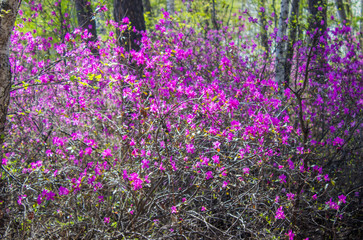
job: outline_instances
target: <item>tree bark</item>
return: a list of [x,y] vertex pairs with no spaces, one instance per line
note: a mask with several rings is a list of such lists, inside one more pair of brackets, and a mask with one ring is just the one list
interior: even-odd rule
[[289,9],[289,0],[281,0],[281,11],[279,20],[279,24],[277,36],[276,58],[275,69],[275,82],[277,82],[279,88],[281,91],[284,80],[285,73],[286,51],[286,42],[284,39],[285,34],[286,36],[287,25],[286,21],[288,17]]
[[317,28],[320,32],[320,33],[324,33],[325,32],[327,28],[327,24],[326,17],[327,13],[326,0],[309,0],[308,5],[309,10],[310,14],[309,30],[314,32]]
[[324,58],[324,46],[319,44],[321,37],[324,37],[327,29],[327,20],[326,22],[327,9],[326,0],[309,0],[309,5],[308,3],[310,15],[309,29],[313,35],[310,38],[310,48],[313,48],[313,51],[311,52],[314,56],[313,61],[312,59],[311,65],[314,70],[311,71],[317,81],[324,81],[324,69],[326,62]]
[[[5,129],[6,119],[10,97],[11,81],[12,77],[11,68],[9,60],[9,48],[10,38],[14,25],[16,17],[20,3],[19,0],[2,0],[0,3],[0,144],[1,150],[4,141],[5,135]],[[6,183],[0,178],[0,202],[3,204],[0,204],[0,232],[2,236],[5,227],[5,222],[7,217],[5,213],[7,198],[6,191],[5,193]]]
[[174,15],[175,9],[175,1],[173,0],[167,0],[167,12],[172,15],[173,13]]
[[95,20],[93,19],[94,15],[93,11],[87,0],[75,0],[75,8],[76,6],[78,24],[80,28],[89,30],[87,31],[91,33],[92,33],[92,41],[94,41],[97,39],[97,35],[96,24]]
[[143,0],[143,2],[144,12],[150,14],[148,15],[152,16],[152,10],[150,0]]
[[[261,32],[261,43],[264,48],[264,50],[267,54],[269,53],[269,49],[268,40],[267,32],[266,28],[265,28],[267,24],[265,10],[261,11],[261,9],[260,10],[260,15],[259,13],[260,18]],[[266,4],[266,0],[260,0],[259,3],[260,8],[262,8],[266,9],[265,8]]]
[[216,13],[215,0],[212,0],[212,23],[214,27],[215,30],[219,30],[219,26],[217,22],[216,15]]
[[137,51],[140,49],[139,41],[140,41],[142,36],[139,32],[135,32],[133,29],[134,27],[136,31],[144,31],[146,30],[144,17],[143,12],[143,7],[142,0],[114,0],[114,17],[116,22],[121,23],[123,18],[127,17],[131,23],[131,31],[127,30],[121,35],[117,29],[117,36],[121,45],[125,46],[126,51],[133,49]]
[[[90,5],[87,0],[75,0],[75,5],[77,13],[77,18],[79,27],[85,30],[86,28],[92,35],[92,37],[88,40],[93,42],[97,41],[97,34],[96,23],[94,19],[93,20],[94,15],[93,11]],[[98,50],[94,48],[90,49],[94,55],[98,55]]]
[[285,79],[284,77],[285,86],[286,88],[289,84],[290,80],[290,76],[292,65],[291,61],[292,61],[294,53],[294,45],[296,41],[297,29],[298,29],[299,13],[299,1],[301,0],[292,0],[292,5],[290,17],[290,18],[289,41],[287,49],[287,53],[285,67]]
[[335,4],[339,15],[339,17],[343,24],[345,25],[349,22],[347,22],[347,18],[343,2],[342,0],[335,0]]

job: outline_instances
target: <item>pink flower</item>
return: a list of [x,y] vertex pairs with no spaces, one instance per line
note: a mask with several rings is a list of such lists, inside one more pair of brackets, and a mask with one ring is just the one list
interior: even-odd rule
[[107,150],[104,150],[103,154],[102,152],[103,158],[109,157],[112,157],[112,154],[110,149],[105,149]]
[[129,175],[128,178],[131,182],[131,183],[133,186],[134,187],[133,190],[135,190],[135,191],[142,188],[142,184],[143,182],[139,177],[137,173],[133,173]]
[[206,211],[206,209],[203,205],[201,208],[202,213],[204,211]]
[[45,195],[46,195],[46,200],[54,200],[54,197],[57,195],[53,192],[48,190]]
[[142,168],[145,168],[143,169],[147,168],[148,170],[149,167],[149,163],[151,162],[146,159],[143,159],[142,162]]
[[333,199],[331,197],[330,199],[327,203],[326,201],[327,206],[328,204],[330,208],[337,210],[339,209],[339,205],[335,202],[331,200]]
[[206,174],[206,180],[208,180],[212,178],[213,178],[213,172],[211,171],[207,171],[209,172],[206,172],[205,176]]
[[317,194],[315,194],[311,197],[315,200],[317,199]]
[[344,143],[344,140],[342,138],[336,137],[333,142],[333,146],[340,145],[341,147]]
[[294,200],[294,198],[295,194],[291,193],[288,193],[287,196],[288,200]]
[[286,176],[283,174],[279,176],[280,182],[282,183],[286,183]]
[[330,179],[329,178],[329,175],[327,174],[325,176],[324,174],[324,179],[327,183]]
[[292,231],[293,230],[289,230],[287,234],[286,235],[288,236],[289,240],[293,240],[295,235]]
[[284,211],[282,210],[283,208],[281,205],[276,212],[275,219],[285,219]]
[[222,188],[228,187],[227,186],[229,182],[230,181],[224,181],[222,185]]
[[214,143],[213,141],[213,148],[215,149],[219,149],[221,143],[219,141],[215,141]]
[[187,152],[190,153],[194,153],[194,149],[195,151],[194,146],[193,144],[187,144],[186,147]]
[[91,155],[92,151],[93,151],[91,147],[89,147],[85,149],[85,154],[90,155]]
[[68,195],[69,194],[69,190],[67,188],[60,186],[59,189],[59,195]]
[[165,171],[165,168],[163,167],[163,163],[160,163],[159,170],[164,171]]
[[21,205],[22,205],[22,200],[26,198],[28,196],[26,195],[20,195],[17,201],[18,204]]
[[171,209],[171,213],[178,213],[178,211],[176,207],[177,206],[172,206]]
[[129,23],[129,19],[130,18],[126,17],[121,21],[125,24],[128,24]]
[[212,159],[215,164],[219,164],[220,163],[219,158],[219,156],[218,155],[214,155],[212,158]]
[[37,203],[39,206],[42,202],[42,196],[40,195],[39,196],[38,194]]
[[2,160],[2,165],[7,165],[8,161],[8,159],[4,158]]
[[249,174],[249,170],[251,169],[247,168],[243,168],[243,170],[242,170],[244,174]]
[[110,218],[109,217],[105,217],[104,219],[104,223],[107,224],[110,222]]
[[341,203],[346,203],[346,196],[342,195],[339,195],[338,198],[339,199],[338,202]]

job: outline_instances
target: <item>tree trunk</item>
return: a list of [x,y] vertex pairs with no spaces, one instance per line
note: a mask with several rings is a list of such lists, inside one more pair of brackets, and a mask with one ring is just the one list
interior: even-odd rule
[[[12,76],[10,63],[9,60],[9,50],[10,36],[12,32],[18,10],[20,4],[18,0],[2,0],[0,3],[0,144],[1,150],[4,141],[5,135],[5,129],[6,119],[10,97],[11,81]],[[4,228],[6,228],[5,223],[7,218],[5,210],[6,209],[7,197],[5,190],[6,184],[4,180],[0,179],[0,202],[3,204],[0,204],[0,234],[3,235]]]
[[309,0],[308,4],[310,15],[309,30],[314,32],[317,28],[320,32],[320,33],[324,33],[325,32],[327,28],[327,24],[326,17],[327,13],[326,0]]
[[324,36],[327,29],[327,24],[326,17],[327,11],[326,0],[309,0],[309,5],[308,3],[310,15],[309,30],[313,35],[310,39],[310,48],[313,48],[312,54],[317,57],[311,62],[313,70],[311,72],[314,76],[316,80],[320,81],[324,81],[324,69],[326,61],[324,59],[324,46],[319,44],[320,39]]
[[175,9],[175,1],[173,0],[167,0],[167,12],[172,15],[173,13],[174,15]]
[[[75,0],[75,5],[77,13],[77,18],[79,27],[85,30],[86,29],[92,34],[92,38],[88,40],[94,42],[97,40],[97,34],[96,23],[94,19],[93,18],[94,16],[93,11],[90,5],[87,0]],[[94,55],[98,55],[98,50],[93,48],[91,50]]]
[[285,34],[286,36],[287,25],[286,21],[288,17],[289,9],[289,0],[281,0],[281,11],[279,20],[279,24],[277,36],[276,58],[275,69],[275,83],[276,81],[280,90],[281,90],[283,84],[285,73],[286,51],[286,42],[284,39]]
[[117,36],[121,45],[125,46],[126,51],[131,51],[129,50],[133,49],[137,51],[141,48],[140,47],[138,42],[140,41],[142,36],[140,33],[133,31],[133,27],[138,31],[144,31],[146,30],[144,17],[143,12],[143,7],[142,0],[114,0],[114,17],[116,22],[121,23],[123,19],[127,17],[131,23],[132,27],[130,31],[126,30],[121,36],[119,31],[117,29]]
[[348,23],[347,20],[346,11],[345,13],[344,5],[342,0],[335,0],[335,4],[339,15],[339,17],[343,24],[346,25]]
[[260,18],[261,32],[261,43],[264,48],[264,50],[268,55],[269,51],[268,38],[267,34],[266,25],[267,25],[266,18],[265,10],[260,9],[262,8],[265,9],[266,4],[266,0],[261,0],[259,1],[260,11],[260,15],[259,13]]
[[143,0],[143,2],[144,12],[150,14],[148,15],[152,16],[152,10],[150,0]]
[[292,61],[294,53],[294,45],[296,41],[297,29],[298,29],[299,13],[299,1],[301,0],[293,0],[292,3],[292,7],[290,17],[289,41],[289,43],[287,49],[287,54],[285,66],[285,79],[284,77],[285,86],[286,88],[289,84],[290,80],[290,76],[292,65]]
[[215,4],[215,0],[212,0],[212,23],[214,27],[215,30],[219,30],[219,28],[216,17],[216,11]]

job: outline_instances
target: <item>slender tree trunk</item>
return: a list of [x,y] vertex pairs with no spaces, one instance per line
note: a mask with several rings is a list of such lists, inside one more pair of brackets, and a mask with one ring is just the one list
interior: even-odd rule
[[172,15],[173,13],[174,15],[175,9],[175,1],[173,0],[167,0],[167,9],[168,13]]
[[320,32],[320,34],[325,32],[327,28],[327,23],[326,19],[327,11],[326,0],[309,0],[308,4],[310,15],[309,30],[314,32],[317,28]]
[[150,14],[148,15],[152,16],[152,10],[150,0],[143,0],[143,2],[144,12]]
[[124,45],[126,50],[129,51],[133,49],[137,51],[140,49],[139,43],[138,43],[141,39],[142,35],[139,33],[134,31],[133,28],[137,31],[144,31],[146,30],[144,17],[143,12],[143,7],[142,0],[114,0],[114,17],[116,22],[120,23],[123,19],[127,17],[131,23],[132,28],[130,31],[126,30],[121,36],[119,31],[117,29],[117,35],[120,44]]
[[344,6],[343,1],[341,0],[335,0],[335,4],[339,15],[339,17],[343,24],[346,25],[348,23],[347,20],[346,12]]
[[[75,5],[77,13],[77,18],[79,27],[85,30],[86,29],[92,34],[92,38],[88,40],[94,42],[97,40],[97,34],[96,23],[94,19],[93,18],[94,16],[93,11],[90,5],[87,0],[75,0]],[[98,50],[94,48],[90,49],[94,55],[98,55]]]
[[89,30],[87,31],[91,33],[92,33],[92,39],[94,42],[97,38],[96,22],[93,18],[94,16],[93,11],[87,0],[75,0],[75,5],[76,7],[78,24],[80,28]]
[[261,43],[264,48],[264,50],[268,55],[269,51],[268,39],[266,27],[267,24],[266,19],[266,15],[265,10],[262,10],[261,8],[265,9],[266,4],[266,0],[261,0],[259,1],[260,11],[260,15],[259,13],[260,18],[261,32]]
[[324,58],[324,45],[318,44],[322,37],[324,37],[327,29],[327,24],[326,17],[327,11],[326,0],[309,0],[309,5],[308,3],[310,15],[309,30],[314,34],[310,39],[310,47],[314,49],[311,53],[316,57],[311,61],[311,65],[314,70],[311,71],[315,79],[319,81],[323,81],[324,71],[325,64],[326,62]]
[[215,0],[212,0],[212,22],[215,30],[219,30],[219,28],[216,17],[216,11],[215,4]]
[[296,41],[297,29],[298,29],[299,13],[299,5],[300,0],[292,0],[292,5],[290,17],[290,18],[289,41],[287,49],[287,54],[285,66],[285,79],[284,77],[285,86],[286,88],[289,84],[290,80],[290,76],[292,65],[292,61],[294,53],[294,45]]
[[275,81],[276,81],[281,91],[283,83],[284,82],[285,72],[286,52],[286,41],[284,40],[285,34],[286,36],[287,25],[286,21],[288,17],[289,9],[289,0],[281,0],[281,11],[279,20],[279,24],[277,36],[276,56],[275,71]]
[[273,19],[274,17],[274,25],[276,29],[277,27],[277,15],[276,8],[276,4],[275,0],[272,1],[272,6],[274,15]]
[[[0,3],[0,144],[1,150],[4,141],[5,135],[5,129],[6,119],[10,97],[11,81],[12,77],[11,68],[9,60],[9,48],[10,38],[14,25],[16,17],[20,3],[18,0],[2,0]],[[5,226],[5,222],[8,217],[5,210],[7,201],[7,193],[5,192],[6,184],[4,180],[0,179],[0,217],[0,233],[2,236]]]

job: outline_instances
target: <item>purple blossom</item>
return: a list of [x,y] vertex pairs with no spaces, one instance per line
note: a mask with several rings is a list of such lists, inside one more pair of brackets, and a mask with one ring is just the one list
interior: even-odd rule
[[286,183],[286,175],[283,174],[279,176],[280,182],[282,183]]
[[190,153],[194,153],[194,151],[195,149],[193,144],[187,144],[186,147],[187,152]]
[[287,235],[289,240],[293,240],[295,235],[292,231],[293,230],[289,230],[287,234],[285,235]]
[[294,198],[295,194],[291,193],[287,193],[286,195],[289,201],[290,200],[294,200]]
[[213,178],[213,172],[211,171],[209,171],[205,173],[205,179],[208,180]]
[[339,195],[338,198],[339,199],[338,202],[342,203],[346,203],[346,196],[342,194],[343,195]]
[[171,213],[178,213],[178,211],[176,207],[177,206],[172,206],[171,209]]
[[23,200],[28,196],[24,194],[25,195],[20,195],[18,198],[17,203],[20,205],[22,205],[22,200]]
[[59,189],[59,195],[68,195],[69,194],[69,190],[66,188],[62,186],[60,186]]
[[339,205],[335,202],[331,200],[333,199],[331,197],[330,199],[327,203],[326,201],[327,206],[328,204],[330,208],[333,209],[338,210],[339,209]]
[[102,152],[103,158],[112,157],[111,149],[105,149],[103,153]]
[[283,208],[281,205],[277,210],[275,215],[275,219],[285,219],[284,210],[283,212]]

